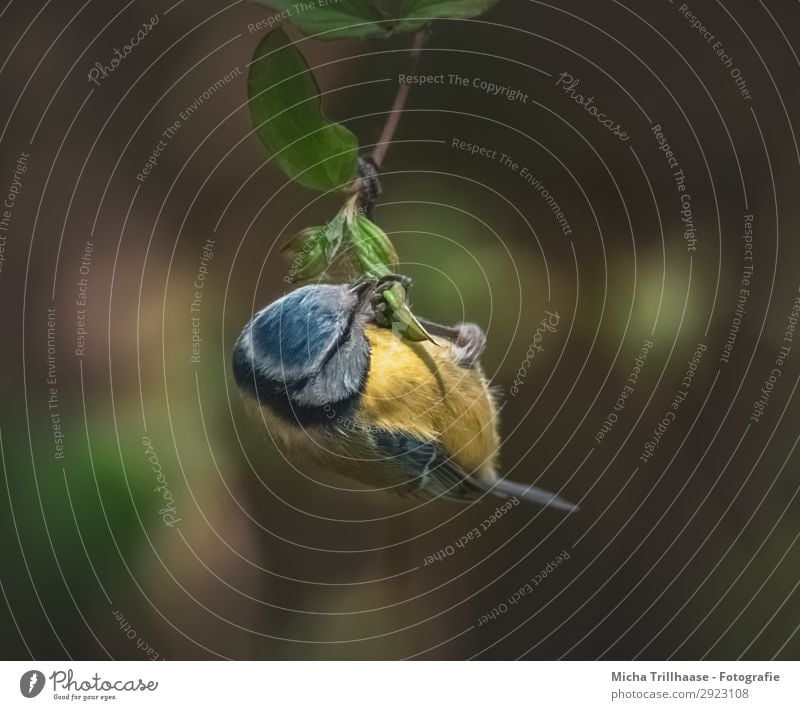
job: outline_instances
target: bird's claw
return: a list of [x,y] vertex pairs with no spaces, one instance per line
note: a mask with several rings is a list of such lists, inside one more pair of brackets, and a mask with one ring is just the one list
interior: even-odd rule
[[374,320],[377,325],[384,328],[391,328],[392,323],[389,306],[383,298],[383,294],[376,291],[371,297],[371,304]]
[[408,295],[414,282],[409,276],[402,274],[392,273],[384,276],[379,279],[377,284],[376,289],[382,292],[392,287],[396,282],[402,285],[407,296]]
[[392,310],[387,301],[385,295],[386,291],[390,290],[395,284],[399,284],[404,288],[406,298],[413,282],[411,278],[405,275],[392,273],[380,278],[377,282],[370,297],[370,302],[374,316],[375,323],[382,327],[391,328],[393,324],[392,314]]

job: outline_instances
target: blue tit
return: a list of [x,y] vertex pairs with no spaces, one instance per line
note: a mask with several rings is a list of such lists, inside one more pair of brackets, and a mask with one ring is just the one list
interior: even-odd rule
[[422,321],[438,342],[409,342],[382,325],[375,308],[379,285],[373,280],[347,285],[308,285],[289,293],[257,313],[244,328],[235,345],[232,362],[234,378],[253,414],[266,425],[280,451],[297,466],[331,470],[367,485],[417,497],[472,500],[487,491],[502,497],[514,497],[569,512],[576,506],[542,489],[498,478],[498,412],[492,393],[478,361],[485,344],[485,336],[478,326],[464,323],[450,328]]

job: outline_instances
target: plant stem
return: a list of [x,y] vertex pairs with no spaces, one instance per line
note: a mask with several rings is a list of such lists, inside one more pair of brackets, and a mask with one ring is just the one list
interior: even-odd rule
[[[378,142],[371,156],[376,166],[380,168],[398,125],[410,90],[409,82],[403,82],[399,87],[392,106]],[[407,74],[412,75],[416,74],[423,48],[428,35],[428,28],[423,28],[416,33],[410,50],[409,63]]]

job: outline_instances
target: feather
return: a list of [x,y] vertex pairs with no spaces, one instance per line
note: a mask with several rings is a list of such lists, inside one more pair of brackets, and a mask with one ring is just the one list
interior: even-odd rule
[[501,497],[513,497],[545,507],[550,507],[569,512],[574,512],[579,510],[578,506],[564,499],[549,491],[531,485],[527,485],[503,479],[499,479],[491,483],[486,481],[473,481],[474,485],[485,491]]
[[409,486],[403,493],[420,497],[442,497],[457,500],[473,498],[477,489],[471,485],[464,472],[455,462],[449,459],[441,447],[432,442],[426,442],[402,432],[391,432],[379,429],[373,432],[377,452],[387,460],[382,463],[397,467],[409,480]]
[[406,433],[420,440],[437,442],[461,469],[480,478],[495,469],[499,444],[497,411],[479,366],[467,370],[460,366],[451,343],[445,342],[440,348],[428,342],[416,343],[401,340],[389,330],[367,326],[364,331],[371,345],[371,365],[365,388],[361,397],[360,416],[365,424],[389,431]]

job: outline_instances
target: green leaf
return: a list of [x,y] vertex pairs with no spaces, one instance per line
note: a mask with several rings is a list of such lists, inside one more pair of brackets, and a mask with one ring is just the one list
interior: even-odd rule
[[498,0],[406,0],[402,8],[401,15],[393,31],[400,32],[416,31],[432,20],[443,18],[463,19],[477,16],[485,12],[496,4]]
[[358,38],[387,36],[390,32],[388,28],[382,24],[386,19],[370,0],[307,0],[303,3],[296,0],[256,0],[257,4],[269,6],[279,12],[279,19],[288,20],[304,33],[314,35],[321,33],[317,39],[327,40],[346,37]]
[[357,166],[358,140],[352,132],[339,124],[328,121],[322,113],[318,86],[310,69],[303,56],[292,44],[284,31],[279,28],[265,36],[256,49],[248,78],[248,92],[251,117],[257,135],[278,164],[287,175],[304,186],[322,191],[339,188],[354,178]]
[[398,263],[398,256],[389,238],[382,229],[365,217],[359,214],[348,225],[352,243],[358,262],[364,274],[372,277],[379,278],[394,272]]

